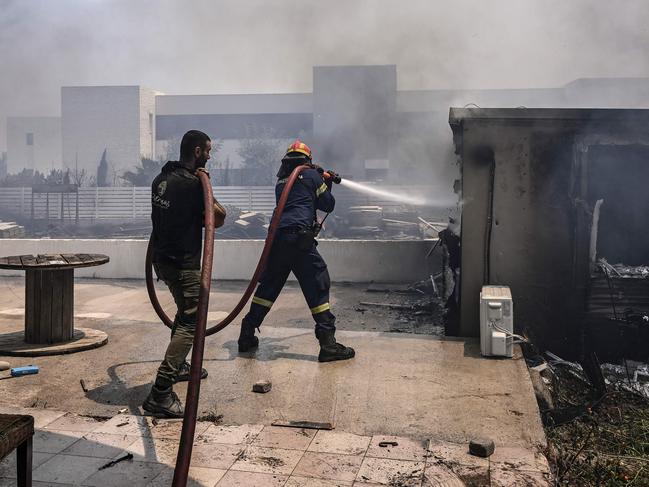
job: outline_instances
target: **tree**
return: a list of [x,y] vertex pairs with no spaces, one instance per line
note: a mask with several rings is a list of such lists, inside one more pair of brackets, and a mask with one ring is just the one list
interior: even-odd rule
[[45,179],[42,174],[31,169],[23,169],[22,171],[16,174],[8,174],[2,182],[2,185],[8,187],[30,187],[36,184],[43,184]]
[[162,167],[166,163],[163,161],[158,161],[143,157],[141,159],[140,165],[136,166],[133,171],[127,171],[122,174],[121,178],[133,186],[150,186],[153,180],[160,172]]
[[243,167],[249,170],[248,183],[254,185],[264,185],[273,184],[274,180],[274,175],[277,169],[278,163],[282,155],[282,143],[272,128],[268,127],[257,127],[251,126],[247,128],[248,136],[243,139],[237,152],[242,159]]
[[44,183],[50,185],[59,185],[64,183],[65,175],[63,171],[64,170],[52,169],[44,179]]
[[5,178],[7,174],[7,161],[6,152],[2,152],[1,154],[0,152],[0,178]]
[[88,179],[88,175],[85,169],[78,170],[78,168],[75,168],[75,171],[70,176],[73,183],[77,185],[79,187],[83,186],[84,182]]
[[107,152],[107,149],[104,149],[97,171],[97,186],[101,187],[105,187],[109,186],[108,175],[108,164],[106,156]]

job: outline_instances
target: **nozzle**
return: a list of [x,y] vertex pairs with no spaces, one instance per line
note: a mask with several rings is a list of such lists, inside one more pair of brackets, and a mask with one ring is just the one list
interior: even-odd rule
[[330,180],[334,183],[336,184],[340,184],[342,179],[340,175],[332,171],[325,171],[323,174],[323,178],[326,180]]

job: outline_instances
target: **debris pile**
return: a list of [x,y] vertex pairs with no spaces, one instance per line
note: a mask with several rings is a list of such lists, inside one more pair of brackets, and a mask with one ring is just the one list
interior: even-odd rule
[[625,391],[639,394],[649,400],[649,364],[631,360],[623,360],[623,365],[611,364],[602,364],[602,371],[607,384],[612,384],[616,388]]
[[408,207],[401,207],[386,209],[380,206],[352,206],[341,216],[335,215],[329,222],[327,236],[341,238],[411,239],[432,238],[437,238],[438,232],[447,227],[446,223],[429,221],[423,218],[418,210]]
[[263,213],[257,212],[244,212],[239,208],[232,206],[226,206],[227,215],[224,226],[220,228],[216,231],[217,238],[228,239],[265,239],[269,225],[268,219]]
[[598,387],[592,373],[587,374],[582,365],[564,360],[546,351],[545,357],[536,356],[528,360],[532,380],[541,412],[548,441],[546,455],[553,466],[557,486],[623,485],[649,485],[649,387],[649,365],[644,363],[605,364],[595,369],[601,371],[606,382]]
[[629,266],[622,263],[612,264],[608,263],[605,258],[600,258],[597,263],[602,270],[610,276],[613,276],[621,278],[636,278],[644,279],[649,278],[649,266],[644,265],[640,266]]
[[444,336],[444,310],[442,301],[438,292],[438,287],[431,275],[431,280],[426,280],[407,285],[371,283],[365,292],[380,296],[359,301],[358,306],[353,309],[362,315],[362,319],[369,319],[378,314],[384,316],[392,316],[394,319],[388,331],[395,333],[405,333],[426,334]]
[[4,222],[0,221],[0,238],[21,238],[25,237],[25,228],[15,222]]

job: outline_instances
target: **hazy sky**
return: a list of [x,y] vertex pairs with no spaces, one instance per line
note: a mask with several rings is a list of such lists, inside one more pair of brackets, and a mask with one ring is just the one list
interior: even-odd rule
[[580,77],[649,77],[649,1],[639,0],[251,0],[0,0],[0,151],[5,149],[5,117],[9,115],[60,115],[60,86],[66,85],[142,84],[171,94],[282,92],[311,92],[313,65],[372,64],[397,64],[399,89],[555,87]]

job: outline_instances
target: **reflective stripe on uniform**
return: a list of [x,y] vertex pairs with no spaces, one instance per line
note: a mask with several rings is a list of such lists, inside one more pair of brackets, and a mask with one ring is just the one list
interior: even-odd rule
[[313,314],[317,314],[321,313],[330,309],[330,305],[328,302],[310,309],[312,313]]
[[325,183],[321,183],[323,184],[316,190],[316,194],[318,197],[328,189],[326,184]]
[[273,304],[273,301],[271,301],[255,296],[252,299],[252,303],[254,303],[264,307],[271,308]]

